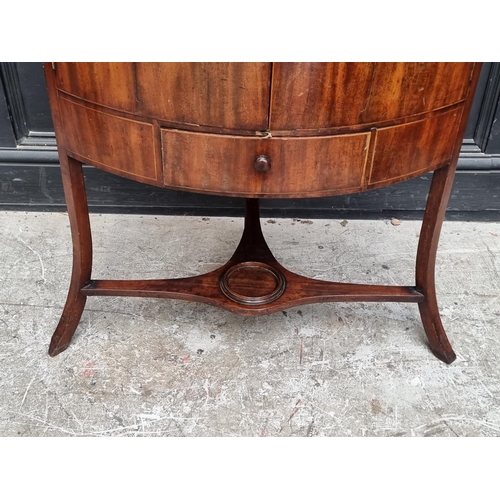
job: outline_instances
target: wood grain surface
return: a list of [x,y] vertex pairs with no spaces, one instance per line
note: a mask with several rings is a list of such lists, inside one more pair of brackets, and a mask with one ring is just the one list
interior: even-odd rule
[[452,105],[465,99],[473,67],[471,63],[274,63],[270,121],[270,130],[331,129],[329,128],[381,123],[432,111],[447,106]]
[[[309,195],[323,195],[360,190],[368,151],[369,133],[327,137],[303,138],[272,138],[268,139],[195,133],[163,129],[162,134],[162,144],[164,155],[164,186],[191,190],[247,197],[289,197]],[[264,172],[256,171],[254,167],[255,159],[260,155],[265,155],[270,161],[271,169]]]
[[393,119],[405,116],[409,117],[418,114],[445,107],[464,100],[467,96],[474,63],[388,63],[376,63],[373,80],[370,90],[369,101],[360,116],[360,122],[368,123]]
[[[420,63],[57,63],[55,69],[57,89],[70,95],[61,94],[61,107],[69,143],[68,147],[76,158],[112,172],[147,183],[199,192],[248,197],[312,197],[345,194],[398,182],[432,170],[449,162],[464,102],[470,85],[473,63]],[[273,167],[269,169],[264,158],[257,173],[252,167],[258,154],[267,156]]]
[[271,64],[267,63],[136,63],[138,98],[141,108],[145,114],[167,121],[225,128],[267,130]]
[[270,130],[319,129],[358,124],[360,114],[367,104],[374,68],[374,63],[273,63],[273,81],[271,99]]
[[456,109],[446,113],[423,120],[407,124],[377,130],[374,149],[374,155],[368,182],[369,187],[385,185],[404,180],[449,163],[452,157],[459,125],[462,113],[462,109]]
[[135,94],[134,72],[133,63],[114,63],[110,62],[88,63],[55,63],[56,75],[56,84],[58,89],[80,98],[112,108],[134,112],[137,105]]
[[[81,74],[63,71],[79,67],[66,64],[57,75],[61,90],[115,108],[131,103],[130,82],[131,67],[137,108],[127,110],[146,114],[142,121],[128,117],[123,111],[114,111],[58,94],[53,70],[46,68],[72,234],[74,262],[71,284],[63,314],[52,339],[49,354],[56,355],[68,347],[78,323],[88,295],[115,295],[161,297],[204,302],[246,315],[264,314],[303,304],[332,301],[397,301],[418,303],[430,350],[447,364],[456,359],[440,320],[434,284],[434,271],[437,246],[480,67],[472,74],[472,64],[462,63],[276,64],[272,76],[270,63],[190,63],[119,65],[99,66],[102,77],[92,80],[96,67],[83,65]],[[300,276],[279,265],[263,238],[259,218],[259,197],[304,197],[355,192],[374,186],[394,183],[431,169],[434,173],[417,253],[416,286],[388,286],[327,282]],[[189,278],[158,280],[91,280],[92,246],[82,162],[87,161],[103,169],[149,183],[162,183],[167,187],[247,197],[245,227],[240,243],[227,263],[215,271]],[[163,119],[219,127],[219,131],[230,127],[260,130],[275,123],[290,128],[370,124],[374,119],[381,122],[358,133],[311,137],[273,137],[269,129],[264,137],[202,133],[160,127],[159,116]],[[403,124],[387,123],[403,115],[409,120]],[[114,95],[114,86],[119,86],[124,71],[124,87]],[[106,73],[114,84],[106,89]]]
[[63,119],[65,140],[67,149],[77,158],[90,164],[111,172],[136,180],[157,185],[161,184],[161,167],[158,163],[155,145],[154,128],[152,124],[124,118],[92,109],[64,98],[60,98],[60,111]]

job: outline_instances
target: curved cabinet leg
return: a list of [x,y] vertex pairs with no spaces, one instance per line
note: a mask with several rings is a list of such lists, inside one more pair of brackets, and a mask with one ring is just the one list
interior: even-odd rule
[[438,169],[434,172],[425,211],[417,253],[416,272],[416,289],[425,296],[425,300],[419,304],[420,313],[425,332],[427,336],[430,348],[435,356],[446,363],[451,363],[457,358],[447,337],[441,322],[436,296],[435,285],[435,263],[440,233],[452,187],[455,169],[452,165]]
[[71,282],[65,306],[59,323],[52,337],[49,349],[49,356],[55,356],[67,348],[79,323],[86,301],[86,296],[81,293],[82,287],[89,282],[91,277],[92,257],[92,241],[85,186],[81,162],[69,157],[61,157],[61,170],[64,190],[70,222],[73,248],[73,261]]

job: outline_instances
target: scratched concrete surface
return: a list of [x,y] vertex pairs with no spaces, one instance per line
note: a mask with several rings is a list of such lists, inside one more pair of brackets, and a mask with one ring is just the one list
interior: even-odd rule
[[[244,318],[206,305],[156,299],[90,297],[71,347],[54,359],[47,356],[48,341],[59,319],[69,282],[72,255],[67,214],[0,212],[0,436],[500,436],[500,223],[444,223],[437,264],[438,295],[444,324],[459,359],[449,367],[432,356],[426,346],[416,304],[324,304],[301,307],[258,318]],[[396,226],[387,221],[304,220],[263,220],[263,229],[276,256],[289,268],[317,278],[388,284],[413,284],[414,261],[420,223],[405,221]],[[94,278],[178,277],[208,271],[227,261],[240,237],[241,219],[110,215],[92,215],[95,255]]]

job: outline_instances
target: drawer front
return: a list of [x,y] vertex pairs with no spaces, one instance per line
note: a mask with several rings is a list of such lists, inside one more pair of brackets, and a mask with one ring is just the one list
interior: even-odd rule
[[451,161],[462,112],[462,107],[427,119],[403,125],[378,130],[375,139],[373,160],[371,166],[368,183],[368,187],[379,187],[401,181],[444,165]]
[[96,110],[61,97],[59,103],[64,130],[64,136],[65,146],[68,151],[80,160],[113,173],[150,184],[162,185],[161,176],[161,167],[157,158],[154,134],[154,127],[150,124],[120,117]]
[[[162,136],[164,186],[202,192],[236,196],[283,197],[298,197],[321,196],[353,192],[361,189],[367,157],[369,134],[365,133],[328,137],[298,138],[263,138],[205,134],[163,129]],[[270,170],[258,171],[254,168],[256,157],[264,155],[270,160]]]

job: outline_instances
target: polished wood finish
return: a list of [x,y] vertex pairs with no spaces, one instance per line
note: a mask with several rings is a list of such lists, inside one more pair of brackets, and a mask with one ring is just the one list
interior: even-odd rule
[[86,295],[82,293],[82,288],[89,283],[91,276],[93,252],[91,231],[82,163],[68,155],[68,145],[64,125],[62,120],[63,114],[60,109],[60,101],[57,96],[54,72],[49,72],[45,66],[49,97],[58,144],[60,166],[71,231],[73,251],[73,261],[71,279],[67,299],[60,320],[52,337],[49,348],[49,355],[55,356],[67,348],[79,323],[86,301]]
[[82,161],[99,167],[104,170],[136,180],[156,185],[162,185],[162,173],[160,161],[156,154],[155,141],[155,131],[152,124],[129,119],[96,110],[61,97],[59,102],[68,152]]
[[[350,302],[359,301],[376,302],[381,301],[418,303],[424,300],[424,296],[413,287],[372,285],[328,282],[298,275],[288,270],[278,263],[266,243],[262,233],[259,218],[258,200],[252,199],[246,201],[245,228],[240,242],[234,254],[228,262],[217,270],[200,276],[162,280],[93,280],[81,289],[82,294],[89,296],[132,296],[168,298],[207,303],[245,316],[257,316],[267,314],[296,306],[322,302],[346,301]],[[229,270],[236,268],[241,264],[252,265],[255,269],[260,265],[262,269],[270,268],[283,276],[286,282],[286,289],[274,301],[267,303],[256,303],[251,299],[272,293],[272,281],[267,281],[262,295],[254,291],[260,289],[262,276],[257,272],[251,273],[240,279],[237,288],[243,299],[239,302],[228,298],[221,289],[220,282]]]
[[440,167],[451,162],[458,130],[463,109],[459,108],[429,118],[397,126],[384,128],[377,131],[375,138],[374,155],[371,163],[368,181],[368,187],[379,187],[401,181]]
[[319,129],[339,127],[358,124],[360,115],[367,102],[370,91],[374,68],[374,63],[273,63],[273,83],[271,99],[270,126],[271,130]]
[[135,82],[133,63],[61,63],[54,66],[56,73],[56,85],[58,89],[85,100],[112,108],[133,112],[136,110]]
[[[308,195],[318,196],[360,191],[368,154],[369,133],[326,137],[300,138],[267,138],[203,134],[174,130],[162,129],[162,142],[164,154],[164,186],[194,191],[245,197],[301,197],[304,193],[304,186],[306,182]],[[264,154],[272,167],[265,171],[255,170],[255,159]]]
[[428,63],[424,62],[412,63],[376,63],[376,65],[368,102],[360,117],[363,122],[368,123],[384,120],[397,119],[402,117],[415,115],[446,107],[465,100],[469,89],[469,83],[472,76],[473,63]]
[[425,113],[461,102],[466,98],[469,80],[473,67],[473,63],[456,63],[452,65],[445,63],[274,63],[270,124],[271,130],[328,129],[365,124],[377,124]]
[[[168,298],[205,302],[243,315],[261,315],[304,304],[332,301],[393,301],[417,303],[432,353],[449,364],[455,356],[441,324],[435,291],[434,270],[438,241],[480,65],[465,63],[59,63],[45,67],[72,233],[74,258],[70,289],[62,317],[51,342],[49,353],[53,356],[68,347],[83,310],[87,296],[135,296]],[[304,197],[350,193],[391,184],[435,170],[421,233],[416,262],[416,286],[386,286],[328,282],[297,275],[278,264],[264,240],[259,222],[258,197]],[[150,280],[100,280],[91,278],[92,244],[81,162],[88,162],[100,168],[146,183],[193,191],[247,197],[247,209],[243,237],[232,258],[221,268],[200,276],[178,279]]]
[[58,325],[52,337],[48,353],[53,356],[65,350],[68,346],[80,320],[86,301],[86,295],[81,291],[90,281],[92,265],[92,240],[83,172],[81,163],[69,157],[64,158],[60,157],[61,170],[71,229],[73,249],[73,262],[71,282],[65,306]]
[[[312,197],[351,193],[411,178],[449,163],[473,66],[468,63],[100,63],[56,63],[55,70],[60,107],[71,155],[80,160],[141,182],[189,191],[247,197]],[[250,170],[259,155],[265,155],[271,168]]]
[[270,170],[271,168],[271,162],[269,158],[265,155],[259,155],[255,158],[254,163],[254,169],[258,172],[266,172]]
[[156,63],[136,63],[137,97],[144,114],[171,122],[239,129],[267,130],[268,99],[271,71],[270,63]]
[[[472,105],[471,95],[464,108],[461,122],[455,138],[454,149],[451,162],[445,167],[434,172],[427,202],[417,251],[416,268],[416,288],[424,295],[425,300],[419,303],[419,309],[422,321],[431,351],[440,359],[449,364],[457,358],[448,339],[442,324],[437,301],[435,285],[435,265],[441,229],[443,223],[457,165],[463,137],[467,123],[467,119]],[[471,88],[475,89],[479,76],[479,67],[472,82]]]
[[[386,185],[420,175],[450,162],[455,138],[474,65],[469,63],[56,63],[55,83],[61,103],[60,110],[72,157],[144,183],[191,191],[246,197],[311,197],[344,194]],[[265,155],[273,168],[264,175],[262,169],[250,169],[259,155]]]
[[419,303],[419,308],[424,328],[432,351],[438,358],[447,363],[454,362],[456,356],[446,335],[440,317],[435,288],[435,263],[440,232],[453,181],[456,164],[435,171],[433,176],[417,251],[416,274],[416,288],[424,295],[425,300]]

